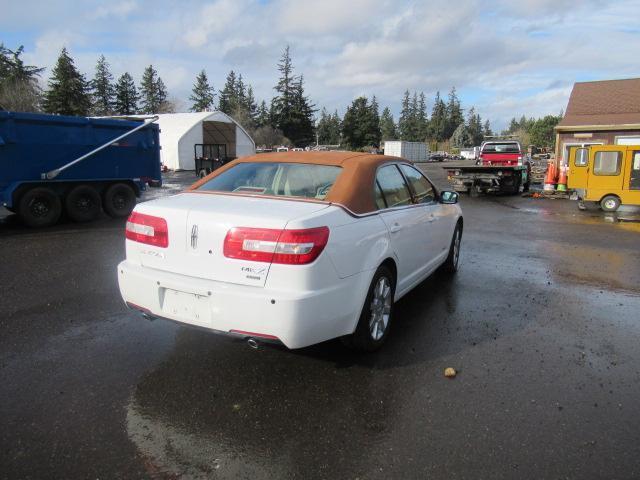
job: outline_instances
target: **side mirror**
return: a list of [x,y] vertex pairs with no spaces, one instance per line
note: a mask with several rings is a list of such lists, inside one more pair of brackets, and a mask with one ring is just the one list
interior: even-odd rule
[[456,204],[458,203],[459,195],[457,192],[451,191],[442,191],[440,194],[440,202],[443,204]]

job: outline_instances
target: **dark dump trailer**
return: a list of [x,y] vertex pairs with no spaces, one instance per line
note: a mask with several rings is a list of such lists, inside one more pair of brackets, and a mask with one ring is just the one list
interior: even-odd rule
[[64,212],[72,221],[83,222],[94,220],[103,211],[113,217],[127,217],[134,207],[137,199],[148,186],[160,186],[162,182],[160,156],[159,129],[155,117],[139,120],[77,117],[0,111],[0,204],[19,215],[25,224],[32,227],[42,227],[55,224]]

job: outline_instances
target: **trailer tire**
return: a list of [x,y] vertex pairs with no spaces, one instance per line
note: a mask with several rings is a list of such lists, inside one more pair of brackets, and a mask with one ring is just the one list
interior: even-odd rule
[[52,189],[45,187],[36,187],[28,190],[20,197],[17,210],[18,215],[27,226],[34,228],[47,227],[53,225],[58,222],[62,212],[62,203],[60,198]]
[[621,204],[620,200],[617,196],[613,195],[607,195],[601,199],[600,204],[601,209],[606,212],[613,212],[617,211]]
[[103,197],[103,208],[108,215],[114,218],[120,218],[127,217],[131,212],[135,206],[136,202],[136,196],[132,187],[124,183],[115,183],[107,188]]
[[101,214],[101,199],[99,193],[92,187],[88,185],[78,185],[71,190],[65,199],[65,210],[70,219],[76,222],[88,222],[96,219]]
[[200,168],[200,173],[197,175],[201,178],[203,178],[207,176],[207,172],[203,167],[201,170]]

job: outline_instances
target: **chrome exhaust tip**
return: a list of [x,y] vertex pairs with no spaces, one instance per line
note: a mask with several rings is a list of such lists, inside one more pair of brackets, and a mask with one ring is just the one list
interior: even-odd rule
[[254,338],[248,338],[247,341],[248,346],[254,349],[258,349],[259,344],[258,343]]

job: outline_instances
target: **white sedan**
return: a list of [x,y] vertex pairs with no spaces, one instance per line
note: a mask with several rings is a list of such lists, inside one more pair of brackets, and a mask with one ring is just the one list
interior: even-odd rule
[[371,351],[380,347],[387,337],[393,318],[393,304],[441,266],[451,273],[457,271],[463,222],[456,192],[439,192],[417,168],[399,158],[349,152],[286,152],[242,158],[223,166],[181,194],[137,205],[126,224],[126,260],[118,265],[119,288],[126,305],[150,317],[160,317],[248,339],[253,345],[257,341],[280,342],[291,350],[339,337],[355,349]]

